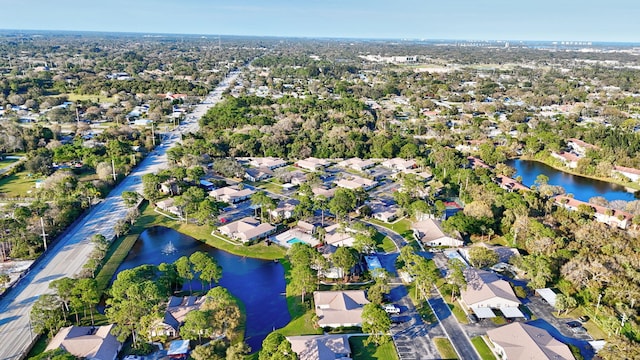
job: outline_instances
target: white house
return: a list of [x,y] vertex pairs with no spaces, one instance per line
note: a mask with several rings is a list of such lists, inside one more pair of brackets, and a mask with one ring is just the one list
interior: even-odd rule
[[332,163],[325,159],[320,159],[312,157],[309,157],[309,158],[297,161],[296,165],[301,168],[311,171],[317,171],[323,169],[331,164]]
[[122,343],[117,340],[115,336],[110,333],[115,325],[109,325],[93,327],[70,326],[61,328],[55,336],[51,340],[45,350],[48,351],[62,348],[75,357],[91,360],[115,360],[122,347]]
[[275,209],[269,211],[270,215],[274,218],[287,219],[291,218],[294,215],[295,207],[301,202],[295,199],[285,199],[280,201]]
[[361,290],[351,290],[349,291],[316,291],[313,293],[314,297],[315,311],[318,318],[318,324],[322,327],[331,327],[362,326],[362,310],[364,305],[369,303],[365,296],[365,292]]
[[562,161],[564,165],[572,169],[577,167],[577,164],[580,159],[577,155],[571,153],[565,152],[555,153],[557,152],[551,152],[551,156]]
[[258,168],[250,168],[246,169],[244,177],[248,180],[252,182],[261,181],[273,177],[273,171],[267,167],[262,167]]
[[347,335],[307,335],[305,336],[290,336],[286,338],[291,344],[291,348],[298,356],[299,360],[351,360],[351,351]]
[[227,186],[229,187],[220,188],[209,192],[209,196],[213,197],[218,201],[220,201],[232,204],[240,202],[249,199],[253,195],[254,191],[249,189],[244,189],[240,190],[235,186]]
[[619,166],[614,166],[612,172],[613,174],[617,173],[626,177],[630,179],[631,181],[636,182],[640,179],[640,170],[638,169]]
[[442,228],[440,221],[429,218],[412,224],[412,227],[414,238],[419,241],[428,246],[444,246],[455,247],[462,246],[464,243],[460,235],[456,234],[450,235],[445,233]]
[[369,159],[363,160],[359,158],[351,158],[342,161],[337,164],[340,167],[345,168],[349,168],[353,169],[357,171],[363,171],[376,165],[374,161]]
[[491,309],[498,309],[507,317],[525,317],[518,308],[521,303],[516,296],[508,282],[499,278],[495,273],[472,268],[466,268],[464,273],[467,284],[465,289],[461,290],[461,302],[471,309],[480,318],[487,318],[496,317]]
[[407,160],[400,158],[394,158],[392,159],[388,159],[382,162],[381,165],[392,170],[401,171],[415,168],[417,164],[414,160]]
[[252,158],[249,162],[250,165],[256,168],[265,167],[271,170],[281,167],[286,166],[287,162],[282,159],[278,158],[270,157],[262,157],[260,158]]
[[525,323],[515,322],[510,324],[493,329],[487,331],[487,335],[494,346],[494,351],[500,359],[509,360],[521,359],[542,360],[575,360],[569,347],[565,344],[552,337],[546,330]]
[[361,188],[367,191],[373,188],[379,184],[376,181],[357,176],[352,175],[345,179],[340,179],[334,183],[339,187],[340,187],[352,190],[360,189]]
[[243,242],[247,242],[266,237],[276,231],[276,228],[270,224],[266,223],[262,223],[258,220],[250,217],[246,217],[242,219],[225,225],[218,228],[219,232],[231,238],[239,240]]
[[563,195],[559,195],[554,198],[554,201],[557,205],[562,206],[572,211],[578,210],[580,205],[592,208],[593,210],[594,219],[599,222],[622,229],[626,229],[632,223],[633,215],[623,211],[605,207],[585,202]]

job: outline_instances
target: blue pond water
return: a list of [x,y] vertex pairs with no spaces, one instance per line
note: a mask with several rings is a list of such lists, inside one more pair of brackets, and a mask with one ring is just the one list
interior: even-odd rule
[[[281,264],[276,262],[237,256],[224,251],[213,248],[195,239],[168,228],[162,227],[154,227],[144,231],[116,273],[145,264],[158,265],[163,262],[169,263],[173,262],[182,256],[188,256],[197,251],[203,251],[214,257],[223,270],[220,285],[228,289],[231,293],[242,301],[245,307],[247,318],[245,337],[246,341],[253,351],[259,350],[263,339],[271,332],[286,325],[290,319],[285,297],[282,295],[285,291],[284,269]],[[196,280],[191,283],[194,291],[201,288],[200,282]],[[162,250],[174,250],[169,254],[163,254]],[[189,285],[185,283],[183,290],[189,290]],[[169,242],[173,245],[174,249],[170,249]]]
[[607,201],[620,200],[631,201],[635,200],[633,193],[626,191],[624,187],[614,184],[584,177],[574,175],[557,170],[545,164],[538,162],[518,159],[506,161],[506,164],[516,169],[516,176],[521,176],[523,184],[530,187],[535,184],[535,181],[538,175],[543,174],[549,178],[548,183],[551,185],[557,185],[562,186],[567,194],[573,194],[576,199],[583,201],[587,201],[591,198],[597,196],[603,196]]

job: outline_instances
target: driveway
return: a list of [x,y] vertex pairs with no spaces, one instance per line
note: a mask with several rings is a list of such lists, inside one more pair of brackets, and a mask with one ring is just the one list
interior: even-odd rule
[[444,332],[438,323],[432,324],[428,324],[424,322],[418,313],[411,300],[404,285],[393,287],[390,296],[394,303],[400,307],[401,313],[392,317],[402,321],[391,326],[391,333],[398,355],[401,360],[426,359],[440,359],[441,357],[433,341],[433,337],[442,337],[446,336]]

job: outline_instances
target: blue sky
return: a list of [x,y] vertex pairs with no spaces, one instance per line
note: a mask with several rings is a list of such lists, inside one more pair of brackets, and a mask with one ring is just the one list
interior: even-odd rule
[[492,40],[551,40],[640,42],[640,4],[635,0],[441,0],[232,0],[225,1],[203,0],[0,0],[3,15],[0,28],[9,29],[108,31],[128,32],[316,37],[443,39]]

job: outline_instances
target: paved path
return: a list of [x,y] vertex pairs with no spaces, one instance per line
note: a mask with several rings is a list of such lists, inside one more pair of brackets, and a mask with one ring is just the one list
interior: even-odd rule
[[94,248],[89,239],[94,235],[99,233],[110,239],[114,236],[114,226],[117,220],[125,217],[128,210],[123,203],[121,196],[122,191],[142,191],[141,176],[147,173],[156,172],[161,168],[166,166],[166,150],[180,140],[180,132],[193,132],[198,130],[198,119],[211,107],[221,99],[221,94],[238,75],[238,72],[233,72],[209,95],[202,104],[196,105],[194,111],[177,131],[168,134],[166,141],[144,159],[137,168],[109,193],[106,199],[89,211],[87,215],[63,236],[41,258],[38,264],[0,300],[0,360],[21,359],[31,346],[36,337],[31,330],[29,315],[32,306],[41,294],[50,293],[48,286],[51,281],[64,277],[72,277],[79,273]]
[[438,292],[433,291],[431,297],[428,301],[445,332],[446,336],[448,337],[460,359],[469,360],[480,360],[480,356],[475,349],[468,336],[452,313],[447,304]]

